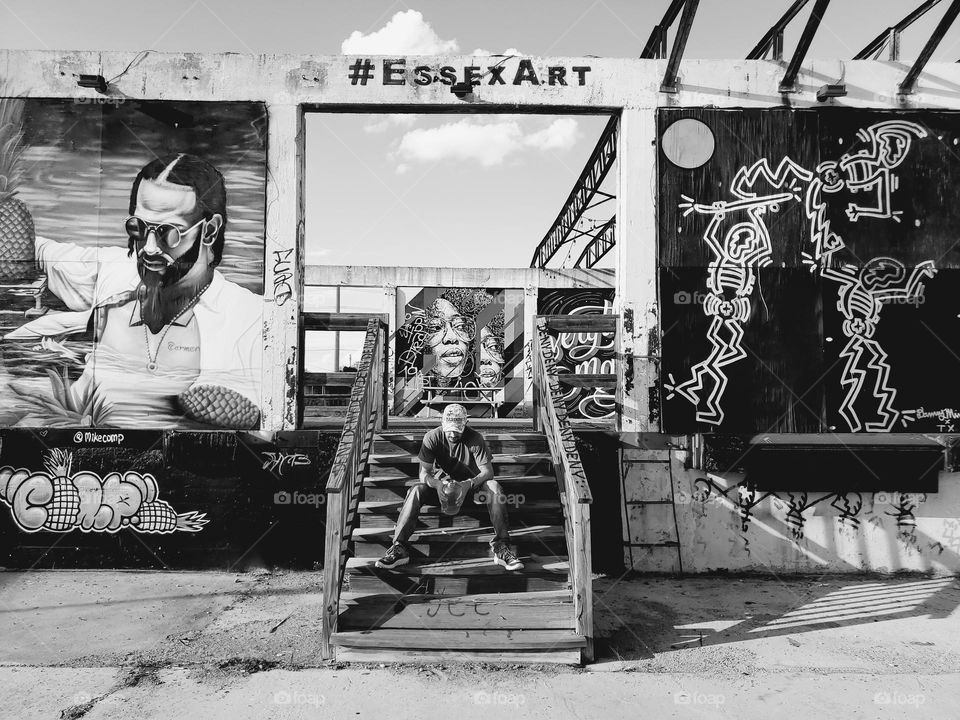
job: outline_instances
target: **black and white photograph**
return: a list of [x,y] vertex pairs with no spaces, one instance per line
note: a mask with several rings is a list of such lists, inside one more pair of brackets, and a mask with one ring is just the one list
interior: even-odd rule
[[0,0],[0,720],[435,720],[646,718],[760,720],[776,717],[954,720],[960,688],[960,0],[167,0]]

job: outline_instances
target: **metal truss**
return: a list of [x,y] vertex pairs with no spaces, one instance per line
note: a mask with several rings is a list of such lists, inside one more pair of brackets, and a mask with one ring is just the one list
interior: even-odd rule
[[[617,140],[619,119],[614,115],[607,124],[584,169],[555,221],[534,252],[530,267],[535,268],[543,268],[563,245],[587,234],[577,229],[577,224],[585,211],[613,198],[613,196],[598,190],[616,158]],[[598,194],[604,197],[597,202],[593,202]]]
[[900,47],[900,34],[907,28],[919,19],[943,0],[925,0],[920,6],[895,25],[888,28],[882,32],[856,55],[854,56],[854,60],[877,60],[886,47],[889,52],[889,60],[898,62]]
[[659,24],[655,26],[640,55],[641,59],[661,59],[667,55],[667,35],[671,26],[682,11],[674,42],[660,88],[660,92],[677,93],[677,76],[680,64],[700,0],[672,0]]
[[592,268],[616,245],[615,232],[616,216],[609,219],[596,233],[587,245],[575,263],[574,267],[581,267]]

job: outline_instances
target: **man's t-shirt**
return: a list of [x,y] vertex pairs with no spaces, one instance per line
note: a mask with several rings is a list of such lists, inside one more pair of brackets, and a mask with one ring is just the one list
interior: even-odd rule
[[471,480],[479,473],[480,467],[492,461],[492,457],[488,445],[481,434],[469,427],[465,428],[459,442],[452,444],[448,442],[440,426],[426,433],[422,441],[419,457],[421,461],[434,464],[458,481]]

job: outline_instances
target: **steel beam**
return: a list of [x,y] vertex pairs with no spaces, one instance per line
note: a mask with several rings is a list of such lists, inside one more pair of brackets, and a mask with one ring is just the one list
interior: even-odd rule
[[698,6],[700,0],[686,0],[665,73],[660,88],[660,92],[673,93],[677,92],[677,77],[680,61],[683,55],[685,48]]
[[800,39],[789,64],[785,75],[780,84],[779,89],[781,93],[790,92],[795,89],[795,84],[801,65],[828,6],[830,0],[817,0],[808,19]]
[[665,57],[667,45],[667,33],[677,16],[685,0],[672,0],[659,24],[654,27],[640,56],[641,59],[657,59]]
[[953,0],[919,55],[903,80],[898,87],[898,94],[909,94],[913,92],[918,78],[923,69],[960,12],[960,0]]
[[899,60],[899,34],[919,19],[943,0],[926,0],[917,8],[894,25],[883,31],[858,53],[854,56],[854,60],[861,60],[876,59],[885,47],[891,47],[890,60]]
[[616,245],[615,232],[615,215],[603,226],[584,249],[574,265],[575,268],[585,267],[589,269],[594,267],[604,255],[605,255]]
[[769,50],[774,49],[774,59],[782,60],[783,34],[786,27],[810,0],[795,0],[784,14],[767,32],[756,46],[750,52],[747,56],[747,60],[759,60],[764,58]]
[[616,157],[619,117],[613,116],[609,121],[575,185],[556,219],[534,252],[530,267],[535,268],[543,268],[562,246],[572,240],[571,236],[576,230],[576,225],[585,211],[591,204]]

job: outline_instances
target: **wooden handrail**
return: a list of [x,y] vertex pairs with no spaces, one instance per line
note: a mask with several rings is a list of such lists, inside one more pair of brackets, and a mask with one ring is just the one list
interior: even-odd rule
[[593,660],[592,574],[590,528],[590,507],[592,496],[576,445],[576,441],[568,418],[563,395],[557,375],[552,343],[548,330],[548,321],[542,317],[537,319],[537,342],[532,343],[535,425],[546,435],[557,480],[564,514],[564,524],[572,589],[576,632],[586,638],[587,644],[583,651],[584,661]]
[[384,400],[384,376],[383,372],[386,349],[386,329],[380,318],[369,318],[366,327],[366,335],[361,358],[353,384],[342,432],[326,487],[326,521],[324,563],[321,651],[324,659],[334,659],[331,637],[336,630],[340,595],[350,540],[356,521],[361,485],[375,433],[383,426]]

